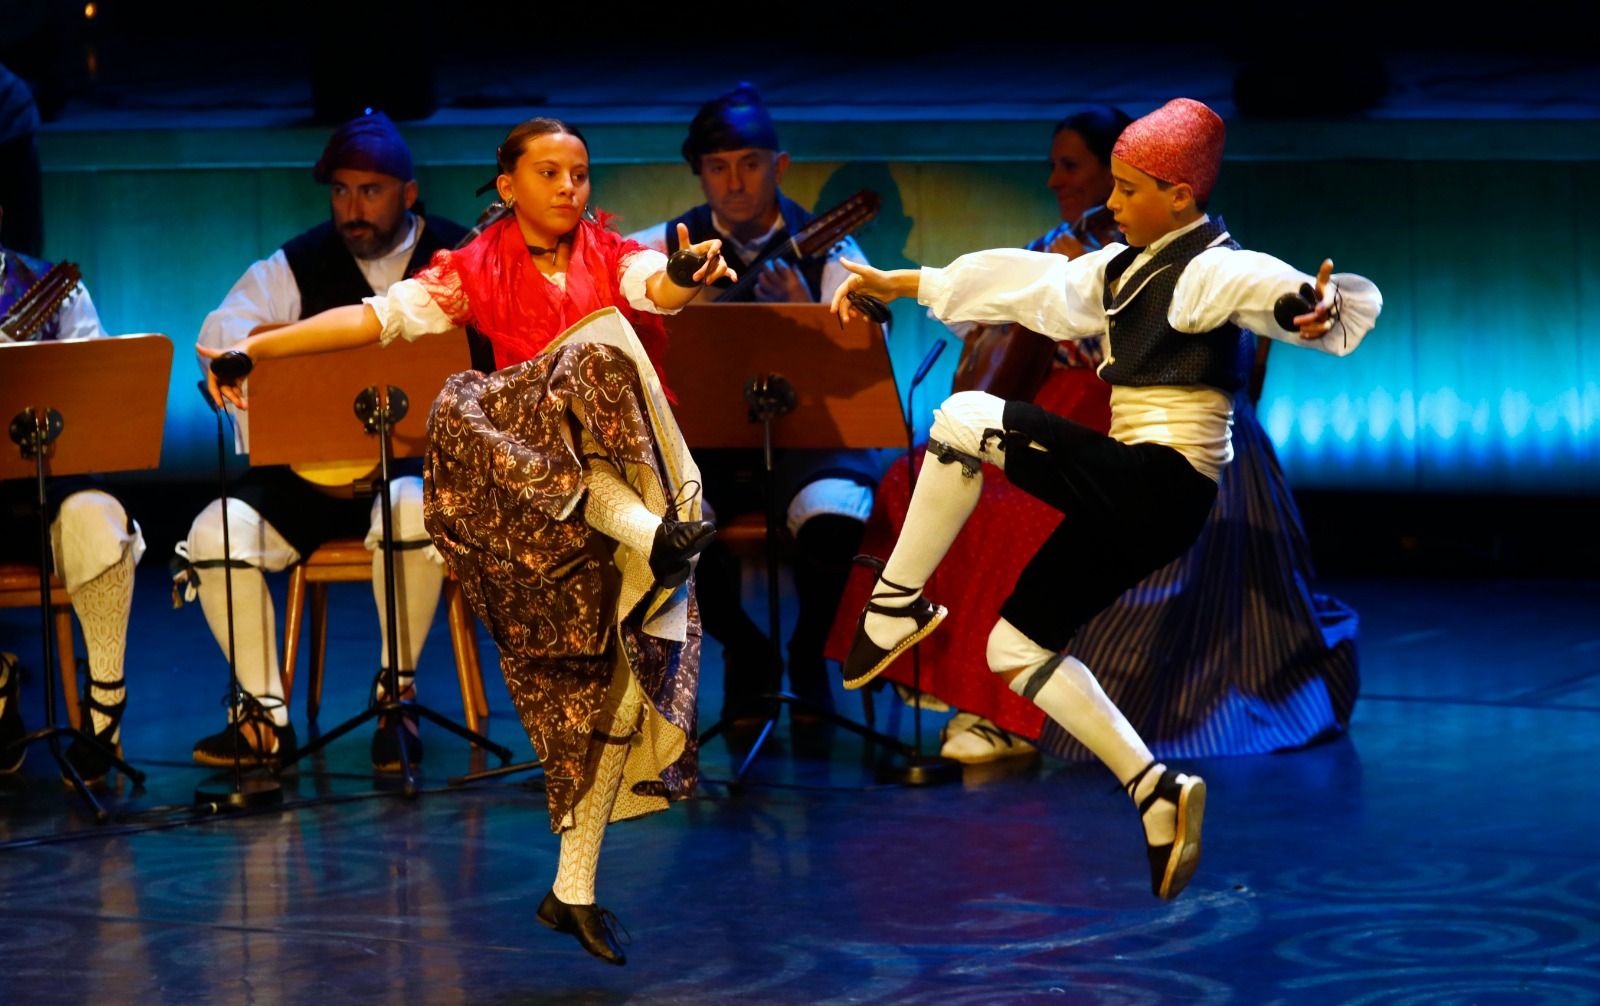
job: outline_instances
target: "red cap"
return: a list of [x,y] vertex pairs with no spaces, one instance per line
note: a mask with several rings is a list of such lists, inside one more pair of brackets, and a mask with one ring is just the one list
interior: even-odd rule
[[1220,168],[1226,128],[1220,117],[1202,102],[1186,98],[1177,98],[1130,124],[1121,134],[1112,151],[1113,156],[1162,182],[1190,184],[1198,200],[1205,200],[1212,190]]

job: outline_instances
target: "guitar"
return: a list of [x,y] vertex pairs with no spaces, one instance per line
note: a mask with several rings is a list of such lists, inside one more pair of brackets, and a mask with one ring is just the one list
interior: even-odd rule
[[[294,463],[289,466],[293,473],[315,486],[327,495],[343,499],[353,499],[355,495],[355,483],[373,477],[380,467],[370,459],[359,460],[307,462]],[[266,323],[252,328],[247,334],[252,336],[285,327],[289,323]]]
[[822,253],[872,220],[881,208],[881,196],[870,190],[862,190],[826,212],[816,216],[794,235],[777,235],[760,250],[752,261],[746,264],[746,270],[738,282],[720,290],[713,288],[714,299],[732,301],[747,297],[754,288],[763,263],[792,251],[800,260]]
[[60,307],[76,288],[81,278],[79,267],[72,262],[60,262],[53,266],[20,297],[0,321],[0,330],[13,341],[21,342],[34,340],[44,325],[55,316]]

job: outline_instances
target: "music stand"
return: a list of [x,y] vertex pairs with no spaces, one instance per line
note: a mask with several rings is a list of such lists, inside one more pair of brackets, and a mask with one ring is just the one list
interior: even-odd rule
[[46,470],[56,476],[157,468],[159,463],[166,399],[173,350],[170,340],[158,334],[116,338],[0,344],[0,416],[9,418],[11,440],[21,448],[16,456],[0,451],[0,480],[32,476],[36,481],[39,512],[39,570],[46,723],[17,742],[23,746],[44,740],[63,774],[100,824],[111,817],[61,752],[60,738],[66,736],[101,750],[123,774],[141,786],[146,776],[122,759],[112,747],[85,730],[56,723],[53,638],[50,628],[50,550],[47,520]]
[[[421,703],[401,700],[398,679],[399,647],[388,468],[391,458],[422,456],[426,447],[427,408],[450,375],[471,368],[466,335],[458,330],[388,347],[368,346],[334,353],[260,361],[250,373],[247,395],[250,419],[250,452],[252,465],[323,463],[373,458],[372,434],[378,436],[377,465],[380,472],[373,489],[380,494],[384,545],[386,636],[390,658],[385,683],[388,698],[349,718],[277,764],[274,773],[327,746],[366,721],[390,714],[396,732],[404,732],[403,713],[412,712],[509,762],[511,751]],[[417,795],[416,782],[403,737],[399,737],[404,794]]]
[[[676,416],[691,448],[762,448],[768,472],[766,527],[768,620],[775,667],[783,661],[778,623],[778,505],[770,467],[773,448],[817,449],[906,447],[906,422],[881,327],[859,316],[843,326],[824,304],[715,304],[692,307],[667,320],[670,333],[665,369],[681,404]],[[939,782],[921,751],[920,730],[913,746],[780,690],[764,700],[797,707],[909,758],[906,782]],[[776,704],[735,776],[741,782],[777,723]],[[725,718],[701,733],[702,743],[728,728]]]

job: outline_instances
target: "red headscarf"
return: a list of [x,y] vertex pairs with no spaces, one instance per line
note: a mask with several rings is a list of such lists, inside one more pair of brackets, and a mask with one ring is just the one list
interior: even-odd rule
[[[607,217],[602,215],[601,224],[581,221],[575,231],[563,289],[542,274],[533,261],[519,227],[511,215],[493,224],[463,249],[441,254],[418,278],[451,317],[461,317],[459,294],[465,294],[467,319],[492,342],[497,369],[534,359],[556,336],[592,312],[614,305],[629,321],[659,373],[667,336],[659,315],[634,310],[618,288],[620,262],[646,247],[604,228]],[[440,268],[446,255],[459,283],[459,291],[451,290],[449,268]]]

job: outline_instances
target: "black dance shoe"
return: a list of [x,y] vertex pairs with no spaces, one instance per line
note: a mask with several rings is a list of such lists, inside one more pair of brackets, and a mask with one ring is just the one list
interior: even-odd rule
[[[419,717],[414,711],[406,710],[399,713],[380,716],[370,747],[371,762],[376,773],[401,773],[403,757],[413,770],[421,765],[423,757],[423,744],[419,735]],[[388,672],[380,667],[373,688],[373,704],[379,703],[378,690],[385,682]],[[415,698],[414,685],[406,684],[400,688],[402,700],[409,701]],[[400,729],[396,731],[394,722],[397,717],[401,720]],[[403,674],[400,679],[410,681],[411,674]]]
[[[1157,800],[1166,800],[1174,804],[1177,810],[1173,842],[1158,846],[1146,843],[1153,893],[1162,900],[1171,900],[1179,895],[1192,877],[1198,865],[1201,849],[1201,832],[1206,796],[1206,785],[1200,777],[1166,769],[1153,789],[1138,806],[1141,817]],[[1132,798],[1139,783],[1158,763],[1152,762],[1134,776],[1125,788]]]
[[[193,746],[192,757],[197,764],[218,767],[232,767],[237,756],[240,765],[246,767],[266,766],[273,767],[292,756],[298,744],[292,724],[277,726],[262,699],[241,692],[238,714],[222,731],[201,739]],[[256,749],[251,738],[258,732],[273,739],[265,749]],[[282,705],[282,700],[269,697],[264,701]],[[256,726],[257,730],[246,734],[242,727]]]
[[16,656],[8,653],[0,653],[0,696],[5,702],[4,712],[0,712],[0,776],[15,774],[20,769],[26,756],[26,748],[19,743],[26,735],[20,709],[20,686]]
[[[555,931],[571,934],[588,953],[608,963],[620,966],[627,962],[616,932],[622,926],[613,913],[596,905],[569,905],[557,898],[552,891],[542,901],[536,913],[537,921]],[[624,939],[628,935],[623,927]]]
[[[857,556],[855,561],[878,571],[881,584],[891,590],[872,595],[861,614],[849,654],[843,665],[844,687],[851,690],[859,689],[877,677],[899,656],[933,631],[947,615],[947,609],[920,596],[908,605],[894,606],[878,604],[878,600],[913,596],[920,588],[907,587],[882,579],[884,561],[868,556]],[[868,635],[865,628],[865,620],[869,613],[907,619],[907,634],[890,648],[879,647]]]
[[[90,681],[83,726],[86,733],[90,733],[112,750],[118,750],[119,745],[112,741],[120,725],[126,706],[126,697],[114,703],[106,704],[96,698],[96,691],[112,691],[122,689],[124,685],[123,678],[107,683]],[[93,785],[103,781],[111,771],[113,764],[107,752],[97,745],[75,740],[62,755],[86,784]],[[99,712],[109,720],[104,730],[94,731],[92,712]]]
[[712,542],[716,532],[714,523],[706,520],[678,521],[669,515],[663,518],[655,534],[648,563],[659,587],[671,589],[682,584],[691,575],[691,560]]

